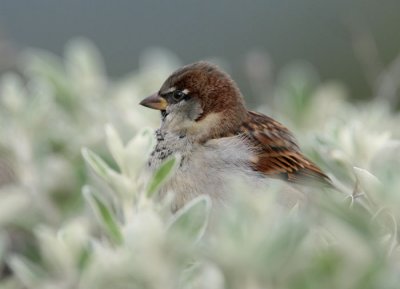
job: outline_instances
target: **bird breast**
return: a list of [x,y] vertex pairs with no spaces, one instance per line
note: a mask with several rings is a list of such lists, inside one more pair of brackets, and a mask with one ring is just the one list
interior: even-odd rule
[[239,136],[229,137],[210,140],[204,144],[194,143],[187,136],[165,132],[159,130],[156,132],[157,142],[149,160],[149,165],[152,170],[156,170],[164,160],[173,154],[179,154],[181,157],[181,162],[176,172],[161,190],[161,194],[165,194],[168,191],[173,191],[175,195],[174,209],[178,209],[188,201],[201,194],[208,194],[215,200],[223,200],[230,188],[234,179],[257,175],[250,169],[249,162],[252,155],[252,151],[243,139]]

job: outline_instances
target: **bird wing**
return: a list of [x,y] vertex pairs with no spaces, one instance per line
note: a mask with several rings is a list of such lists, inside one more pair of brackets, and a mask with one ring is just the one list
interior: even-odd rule
[[238,133],[242,135],[255,149],[255,157],[251,161],[251,165],[254,170],[270,177],[280,178],[289,182],[298,183],[317,182],[319,183],[330,184],[330,179],[312,162],[303,155],[294,137],[286,127],[269,117],[255,112],[250,111],[248,115],[248,120],[243,123]]

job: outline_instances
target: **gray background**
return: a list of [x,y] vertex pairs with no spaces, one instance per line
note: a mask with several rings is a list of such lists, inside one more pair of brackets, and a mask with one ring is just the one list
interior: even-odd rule
[[66,42],[75,36],[86,36],[97,45],[104,57],[109,74],[116,77],[135,69],[138,64],[138,55],[148,47],[159,46],[169,49],[178,55],[184,63],[208,57],[221,57],[231,64],[233,74],[242,86],[248,85],[243,74],[243,63],[247,52],[255,50],[268,52],[277,70],[293,60],[300,59],[308,61],[315,66],[323,79],[338,79],[346,83],[355,98],[369,97],[372,84],[367,81],[364,65],[354,49],[354,43],[361,43],[366,53],[365,59],[373,58],[372,62],[385,66],[398,55],[400,46],[400,1],[341,0],[331,1],[314,0],[222,1],[205,0],[201,1],[181,1],[73,0],[0,0],[0,33],[3,53],[0,62],[7,69],[12,66],[11,59],[14,51],[30,46],[48,49],[61,55]]

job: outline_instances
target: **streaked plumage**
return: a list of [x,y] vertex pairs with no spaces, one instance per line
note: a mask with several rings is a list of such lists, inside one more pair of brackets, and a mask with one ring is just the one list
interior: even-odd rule
[[239,177],[261,180],[269,178],[278,178],[288,182],[301,184],[312,183],[330,184],[329,178],[313,163],[303,155],[294,137],[286,127],[269,117],[246,109],[239,89],[233,80],[216,66],[206,62],[197,62],[177,70],[168,78],[157,93],[143,100],[142,105],[161,110],[161,127],[156,131],[157,143],[148,164],[153,170],[169,155],[179,153],[182,157],[182,162],[176,174],[164,187],[164,191],[171,190],[176,193],[175,207],[178,208],[195,196],[203,193],[211,195],[214,199],[223,199],[230,186],[229,179]]

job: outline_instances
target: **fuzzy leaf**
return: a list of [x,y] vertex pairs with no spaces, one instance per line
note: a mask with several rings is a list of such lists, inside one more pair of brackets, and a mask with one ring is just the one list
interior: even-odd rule
[[170,223],[168,227],[168,232],[174,234],[183,235],[190,239],[194,240],[194,242],[198,241],[202,237],[204,233],[208,223],[208,219],[211,207],[211,200],[209,196],[205,195],[201,195],[191,201],[175,214]]
[[41,226],[35,229],[35,235],[39,245],[41,254],[42,260],[48,272],[55,275],[62,275],[67,276],[71,275],[74,270],[74,254],[70,252],[70,248],[64,241],[57,237],[57,235],[51,229],[44,226]]
[[145,128],[141,130],[126,144],[125,149],[124,161],[122,167],[124,172],[130,177],[135,178],[146,163],[151,150],[153,147],[153,143],[154,139],[153,135],[153,131]]
[[366,170],[357,167],[353,167],[354,172],[361,188],[366,193],[370,200],[374,202],[375,204],[380,202],[378,201],[383,198],[379,194],[382,190],[382,186],[379,180],[372,174]]
[[101,158],[96,154],[90,150],[86,148],[82,148],[82,154],[85,160],[94,171],[97,175],[107,182],[111,181],[109,176],[112,169],[106,164],[102,158]]
[[174,172],[177,166],[180,162],[180,157],[174,156],[170,158],[163,162],[153,175],[149,183],[147,190],[147,196],[150,197],[157,191]]
[[111,124],[107,124],[105,128],[106,135],[108,148],[112,155],[114,159],[123,173],[126,173],[123,166],[124,150],[124,146],[122,141],[118,133],[115,129]]
[[5,235],[1,234],[0,235],[0,267],[3,262],[3,260],[7,247],[7,241],[5,237]]
[[96,217],[100,224],[107,233],[112,240],[117,244],[121,244],[123,240],[122,234],[121,232],[115,216],[104,200],[96,193],[87,186],[83,187],[83,194],[87,202],[90,206],[94,212]]
[[43,280],[46,275],[42,268],[39,267],[35,264],[29,260],[23,257],[14,255],[9,258],[7,262],[10,267],[19,280],[28,288],[40,288],[40,286],[38,287],[40,280]]

